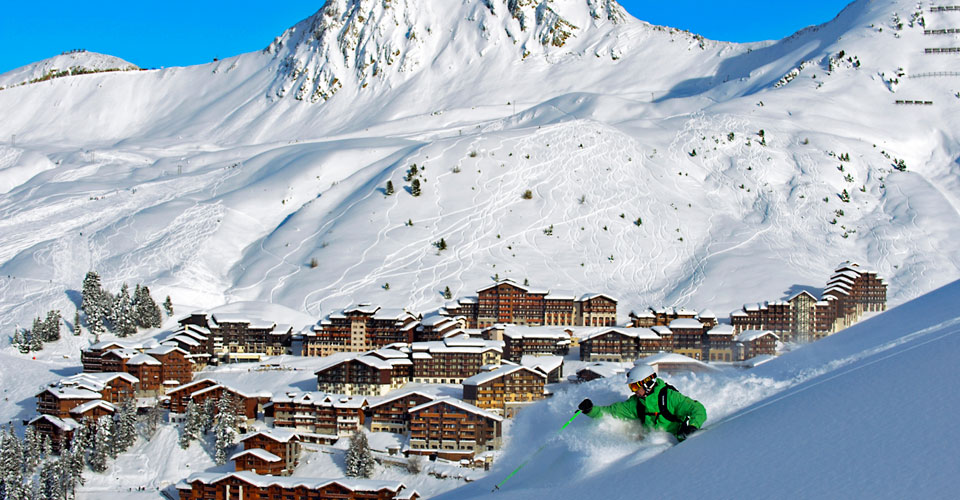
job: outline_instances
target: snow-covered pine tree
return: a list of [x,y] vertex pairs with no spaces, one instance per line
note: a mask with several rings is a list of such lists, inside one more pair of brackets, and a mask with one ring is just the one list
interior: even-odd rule
[[52,310],[47,313],[46,319],[43,321],[44,335],[43,341],[50,342],[58,341],[61,336],[61,315],[59,310]]
[[443,294],[444,298],[448,300],[453,298],[452,293],[449,287],[450,286],[446,286]]
[[187,449],[191,441],[199,438],[202,431],[202,427],[200,411],[200,407],[194,401],[190,401],[187,406],[184,425],[179,440],[179,444],[182,449]]
[[94,271],[89,271],[86,276],[83,282],[81,296],[81,308],[85,314],[90,332],[97,336],[105,331],[104,320],[108,318],[110,314],[110,309],[106,292],[102,288],[99,274]]
[[41,336],[35,332],[29,331],[25,333],[30,337],[28,337],[29,349],[31,351],[39,351],[43,349],[43,342]]
[[215,457],[215,464],[222,465],[226,463],[235,443],[237,418],[236,415],[235,404],[230,396],[223,396],[217,402],[217,410],[216,423],[214,427],[216,443]]
[[41,442],[40,437],[33,426],[27,426],[24,432],[23,447],[23,462],[24,472],[28,475],[33,473],[41,459]]
[[172,316],[174,313],[171,297],[168,295],[165,300],[163,304],[164,309],[166,312],[168,316]]
[[148,287],[138,285],[139,297],[135,297],[136,311],[136,315],[138,319],[138,325],[145,328],[158,328],[162,326],[162,315],[161,310],[151,295]]
[[38,489],[39,497],[45,499],[58,499],[63,498],[61,487],[62,480],[59,461],[46,461],[39,466],[38,481]]
[[144,420],[143,430],[145,438],[149,441],[156,432],[162,420],[163,410],[160,400],[158,399],[155,405],[148,410],[146,418]]
[[352,477],[368,478],[372,476],[375,466],[375,462],[371,453],[365,432],[361,429],[351,437],[349,447],[345,457],[346,467],[345,476]]
[[137,409],[135,400],[132,398],[127,398],[121,403],[116,422],[116,433],[115,440],[118,453],[123,452],[130,448],[135,442],[137,435],[136,425],[137,419],[136,413]]
[[137,326],[128,285],[124,282],[120,291],[114,300],[113,305],[112,315],[110,319],[118,336],[125,337],[137,333]]
[[213,427],[217,417],[217,401],[212,398],[208,398],[203,404],[200,416],[201,428],[203,433],[208,433]]
[[40,342],[46,342],[47,336],[45,329],[46,326],[40,317],[35,317],[33,321],[31,328],[31,339],[35,337],[39,339]]
[[74,321],[72,330],[74,335],[77,336],[81,334],[80,323],[80,314],[79,309],[75,311]]
[[[87,448],[82,447],[82,440],[75,437],[70,446],[69,453],[66,462],[68,474],[67,486],[72,494],[77,484],[82,485],[86,482],[82,475],[84,464],[85,451]],[[87,426],[83,425],[80,430]],[[61,458],[63,456],[61,451]]]
[[16,328],[13,337],[11,341],[12,345],[17,348],[19,352],[26,354],[26,353],[30,352],[30,348],[29,341],[25,334],[20,328]]
[[93,472],[103,473],[107,468],[107,462],[111,455],[111,451],[113,438],[112,433],[112,417],[108,416],[103,416],[97,419],[94,435],[93,446],[87,460],[87,464]]
[[2,435],[0,455],[0,479],[4,481],[6,497],[9,498],[19,497],[19,492],[22,488],[23,476],[23,445],[21,441],[14,431],[11,423]]

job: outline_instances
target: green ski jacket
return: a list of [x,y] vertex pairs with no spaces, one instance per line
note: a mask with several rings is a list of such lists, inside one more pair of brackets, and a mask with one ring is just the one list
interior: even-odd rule
[[[676,390],[667,389],[666,400],[666,407],[680,422],[674,422],[660,414],[658,394],[667,385],[662,379],[658,379],[651,393],[639,401],[645,410],[643,425],[645,429],[655,429],[664,431],[678,436],[682,421],[687,421],[691,425],[699,429],[707,419],[705,407],[701,403],[686,396]],[[638,397],[635,393],[628,400],[605,406],[594,406],[586,415],[592,418],[596,418],[606,415],[626,420],[633,420],[638,419]]]

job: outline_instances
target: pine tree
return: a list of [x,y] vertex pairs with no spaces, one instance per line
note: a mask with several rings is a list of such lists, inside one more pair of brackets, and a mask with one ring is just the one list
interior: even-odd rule
[[33,321],[31,329],[31,338],[36,337],[42,342],[46,341],[47,336],[45,330],[45,325],[40,317],[35,317]]
[[113,438],[111,434],[112,420],[111,416],[103,416],[96,421],[96,425],[94,433],[93,446],[88,457],[87,464],[93,472],[103,473],[107,468],[107,463],[110,456],[110,450]]
[[77,336],[81,334],[80,319],[80,314],[79,309],[75,311],[75,313],[73,327],[73,334]]
[[166,312],[168,316],[172,316],[174,313],[173,305],[172,304],[171,297],[168,295],[165,300],[163,304],[164,309]]
[[44,341],[49,342],[53,342],[59,340],[61,336],[61,324],[60,326],[61,316],[59,310],[52,310],[47,313],[46,318],[43,323],[44,333]]
[[191,441],[199,438],[202,430],[198,412],[199,412],[199,407],[194,401],[190,401],[187,406],[184,426],[179,440],[179,444],[182,449],[187,449]]
[[200,415],[201,428],[203,433],[209,432],[213,427],[217,417],[217,401],[212,398],[208,398],[203,404],[202,411]]
[[449,286],[446,286],[443,294],[444,298],[449,300],[453,298],[451,290],[450,291]]
[[30,351],[39,351],[43,349],[43,342],[41,336],[35,332],[27,331],[29,348]]
[[107,304],[106,292],[102,288],[100,277],[95,271],[89,271],[83,281],[82,290],[81,308],[86,315],[89,330],[96,336],[105,331],[103,322],[109,315],[109,308]]
[[38,487],[39,497],[45,499],[51,499],[62,498],[61,491],[61,473],[58,462],[54,461],[47,461],[42,464],[39,470],[39,482]]
[[116,434],[115,438],[117,451],[122,452],[130,448],[136,440],[136,424],[137,420],[136,415],[137,409],[135,400],[132,398],[127,398],[121,403],[116,422]]
[[161,405],[161,401],[158,399],[155,405],[148,410],[146,418],[144,420],[144,435],[148,441],[153,437],[162,420],[163,413],[163,409]]
[[150,294],[148,287],[137,285],[133,300],[134,314],[138,326],[145,328],[159,328],[162,324],[162,315],[161,310]]
[[388,180],[386,184],[385,193],[387,196],[394,194],[394,187],[392,181]]
[[346,467],[345,476],[352,477],[368,478],[372,476],[375,466],[375,462],[371,453],[365,432],[361,429],[351,436],[349,448],[345,456]]
[[30,351],[29,339],[26,337],[25,332],[18,328],[17,328],[11,341],[12,345],[17,348],[20,352],[26,354]]
[[116,332],[119,337],[125,337],[137,333],[137,327],[132,302],[127,284],[123,283],[120,292],[114,299],[112,315],[110,318]]
[[25,473],[28,475],[32,474],[40,461],[41,449],[40,439],[33,426],[27,426],[24,432],[23,447],[23,465]]
[[419,179],[413,179],[410,187],[412,196],[416,197],[420,196],[421,192],[421,187]]
[[217,402],[217,421],[214,427],[216,442],[215,463],[219,465],[225,464],[234,445],[236,434],[236,414],[235,405],[230,396],[221,397]]

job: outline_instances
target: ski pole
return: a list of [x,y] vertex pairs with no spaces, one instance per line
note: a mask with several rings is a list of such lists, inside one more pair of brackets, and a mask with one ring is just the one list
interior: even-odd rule
[[570,419],[549,439],[545,442],[532,454],[528,457],[515,469],[505,478],[497,484],[491,492],[497,491],[501,485],[502,485],[512,477],[538,454],[558,435],[582,412],[578,409]]

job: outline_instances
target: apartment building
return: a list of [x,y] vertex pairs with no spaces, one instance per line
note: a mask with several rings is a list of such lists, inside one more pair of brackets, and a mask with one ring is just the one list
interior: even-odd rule
[[546,397],[544,390],[547,380],[547,375],[541,371],[520,365],[506,365],[495,369],[477,374],[463,381],[463,401],[478,407],[510,418],[523,406]]
[[285,476],[290,475],[298,464],[301,453],[300,436],[295,432],[284,429],[265,429],[248,434],[239,438],[244,450],[231,456],[230,460],[234,461],[236,470],[241,471],[248,470],[263,475],[272,475]]
[[331,444],[341,437],[350,436],[363,427],[365,420],[364,410],[367,405],[367,398],[363,396],[352,396],[328,394],[321,392],[287,392],[274,395],[264,406],[265,421],[277,428],[283,428],[297,432],[303,441],[325,444]]
[[371,432],[388,432],[398,434],[407,434],[410,430],[410,420],[409,409],[437,399],[435,395],[419,391],[405,391],[370,403],[365,412],[369,415]]
[[263,500],[267,499],[304,500],[336,499],[345,500],[415,500],[421,497],[415,490],[408,490],[402,482],[350,478],[330,479],[257,475],[250,471],[226,473],[199,473],[193,474],[176,485],[180,500]]
[[499,449],[501,442],[503,417],[454,398],[444,397],[409,409],[410,425],[409,454],[416,455],[430,455],[450,460],[472,459],[479,453]]
[[416,330],[419,325],[418,317],[407,311],[400,309],[386,309],[370,304],[361,304],[330,315],[303,336],[303,344],[304,356],[327,356],[342,352],[362,352],[383,347],[397,343],[411,343],[415,341]]

